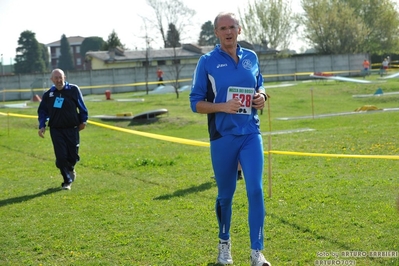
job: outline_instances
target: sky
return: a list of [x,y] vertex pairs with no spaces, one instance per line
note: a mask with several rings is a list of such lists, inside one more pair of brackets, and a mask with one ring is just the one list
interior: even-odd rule
[[[0,0],[0,52],[4,65],[10,64],[15,56],[19,38],[21,33],[26,30],[34,32],[38,43],[48,44],[60,40],[63,33],[67,37],[76,36],[87,37],[96,36],[101,37],[106,41],[114,29],[123,44],[129,49],[143,49],[145,45],[144,37],[145,33],[144,29],[143,16],[151,16],[153,12],[145,0],[114,0],[107,2],[88,0],[55,1],[49,0]],[[226,1],[214,0],[202,0],[198,1],[188,0],[181,0],[186,6],[196,11],[196,15],[189,19],[194,28],[181,35],[182,43],[196,43],[200,31],[201,25],[208,21],[213,21],[216,15],[222,11],[230,11],[238,13],[238,9],[243,10],[247,5],[249,0],[230,0]],[[154,49],[161,48],[161,43],[155,41],[151,44]],[[300,49],[298,45],[289,48],[293,49]],[[150,33],[156,37],[159,32]],[[291,0],[291,2],[299,2],[299,0]]]

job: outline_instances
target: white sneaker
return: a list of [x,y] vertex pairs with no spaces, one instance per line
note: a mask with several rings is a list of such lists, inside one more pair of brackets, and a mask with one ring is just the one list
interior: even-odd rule
[[267,261],[262,253],[258,250],[252,250],[251,253],[250,258],[251,262],[251,266],[271,266],[271,263]]
[[217,259],[217,263],[220,264],[224,265],[233,264],[233,260],[231,254],[231,241],[230,239],[228,240],[220,240],[218,246],[219,254]]
[[62,183],[62,189],[65,190],[70,190],[71,188],[71,183]]
[[71,171],[69,171],[70,176],[72,180],[72,182],[74,182],[76,178],[76,173],[75,169]]

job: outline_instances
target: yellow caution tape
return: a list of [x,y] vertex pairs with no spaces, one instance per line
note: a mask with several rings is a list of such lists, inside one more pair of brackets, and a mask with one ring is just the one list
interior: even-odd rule
[[[150,138],[172,142],[177,143],[197,146],[204,147],[208,147],[211,145],[207,142],[205,142],[173,137],[156,134],[138,131],[119,127],[109,125],[92,121],[88,121],[88,123],[93,125],[118,131],[137,135]],[[360,155],[338,154],[309,153],[304,152],[278,151],[271,150],[263,152],[266,154],[277,154],[284,155],[305,156],[322,157],[345,158],[356,158],[379,159],[388,159],[399,160],[399,156],[393,155]],[[4,113],[0,112],[0,115],[27,118],[37,118],[37,116],[17,114],[8,113]]]

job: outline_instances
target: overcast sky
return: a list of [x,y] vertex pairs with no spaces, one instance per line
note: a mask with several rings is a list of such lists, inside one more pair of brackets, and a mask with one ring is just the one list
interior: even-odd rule
[[[0,0],[0,52],[3,56],[4,64],[8,65],[15,56],[19,38],[21,33],[26,30],[34,31],[38,43],[48,44],[60,40],[64,33],[67,37],[76,36],[84,37],[97,36],[101,37],[106,41],[114,29],[123,44],[130,49],[141,49],[145,46],[144,37],[143,16],[153,14],[151,8],[147,5],[146,0],[114,0],[107,2],[84,0],[74,0],[62,1],[40,0],[33,1],[27,0]],[[198,1],[182,0],[189,8],[196,10],[196,14],[191,20],[194,30],[190,30],[191,34],[184,33],[182,43],[197,42],[201,25],[209,20],[213,22],[216,15],[221,11],[230,11],[234,12],[247,6],[249,0],[230,0],[226,1],[214,0],[202,0]],[[292,50],[301,48],[304,44],[299,44],[291,46]],[[155,42],[151,45],[156,49],[160,48],[161,44]],[[294,3],[299,3],[299,0],[290,0]]]

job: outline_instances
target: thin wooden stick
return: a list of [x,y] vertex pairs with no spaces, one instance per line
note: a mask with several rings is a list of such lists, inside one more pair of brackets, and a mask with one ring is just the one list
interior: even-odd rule
[[272,133],[271,122],[270,97],[271,96],[267,95],[268,99],[267,98],[268,108],[268,118],[269,126],[268,145],[268,190],[269,198],[273,197],[272,196],[272,172],[271,153],[272,148],[271,133]]

